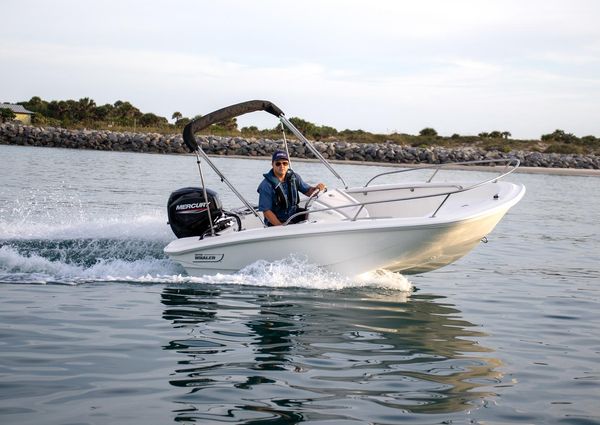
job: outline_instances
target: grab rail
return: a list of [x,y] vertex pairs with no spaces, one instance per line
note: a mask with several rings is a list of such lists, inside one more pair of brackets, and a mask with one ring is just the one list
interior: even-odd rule
[[418,170],[434,169],[435,170],[431,177],[425,183],[430,183],[433,179],[442,168],[449,168],[453,166],[473,165],[477,165],[497,163],[505,163],[505,169],[512,166],[512,168],[508,171],[499,175],[497,179],[502,178],[511,173],[520,166],[520,160],[517,158],[502,158],[498,159],[478,160],[473,161],[457,162],[440,164],[419,166],[417,167],[391,171],[378,174],[371,178],[363,187],[367,187],[377,178],[387,175],[411,172]]
[[[511,169],[492,178],[481,181],[469,186],[465,187],[458,185],[449,185],[458,188],[452,191],[440,192],[432,194],[372,201],[368,201],[351,203],[330,207],[312,209],[307,212],[314,213],[335,210],[340,210],[345,208],[360,207],[359,210],[350,221],[356,221],[360,212],[365,206],[370,205],[429,198],[443,196],[444,198],[429,218],[434,218],[443,205],[444,205],[451,195],[468,191],[492,182],[496,182],[502,178],[510,174],[516,170],[520,164],[520,160],[516,158],[510,158],[508,159],[486,160],[456,163],[440,164],[436,167],[422,167],[425,168],[436,168],[436,173],[426,182],[430,182],[437,172],[444,166],[490,163],[495,162],[508,162],[506,168],[514,162]],[[376,176],[367,182],[364,188],[377,177],[402,172],[406,172],[415,170],[420,168],[413,168],[411,169],[399,170],[383,173]],[[307,213],[304,211],[293,214],[282,225],[287,225],[296,217]],[[365,191],[367,192],[374,191],[378,191],[378,189]],[[419,187],[431,187],[424,185]],[[435,188],[440,186],[431,186]]]

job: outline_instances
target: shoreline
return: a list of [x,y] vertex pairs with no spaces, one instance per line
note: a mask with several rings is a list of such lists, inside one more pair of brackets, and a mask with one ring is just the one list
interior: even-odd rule
[[[534,167],[520,166],[513,172],[524,174],[543,174],[552,175],[571,176],[600,177],[600,170],[594,169],[561,168],[541,167]],[[419,168],[424,168],[443,164],[431,164],[393,163],[347,160],[328,160],[329,163],[336,164],[360,165],[369,166]],[[484,166],[448,165],[447,169],[470,171],[497,172],[499,168],[504,168],[499,166]],[[212,158],[229,158],[259,160],[270,161],[270,157],[266,156],[219,155],[211,154],[207,155]],[[307,158],[292,158],[293,161],[304,162],[319,162],[319,159]]]
[[[600,177],[600,169],[565,168],[551,167],[530,167],[521,165],[513,172],[523,174],[540,174],[566,176]],[[350,160],[345,160],[327,159],[330,164],[342,164],[368,166],[419,168],[424,168],[443,164],[413,163],[396,163]],[[498,172],[497,168],[502,167],[490,166],[485,166],[447,165],[447,169],[470,171]],[[271,156],[259,156],[229,155],[206,153],[210,158],[227,158],[269,161]],[[164,153],[156,152],[143,152],[116,150],[105,150],[105,152],[130,153],[153,155],[195,156],[191,152],[182,153],[168,152]],[[0,143],[0,145],[11,146],[39,147],[57,149],[74,149],[72,148],[64,147],[9,144]],[[316,163],[321,161],[315,158],[303,158],[293,157],[293,161],[304,162],[312,162]]]
[[[519,159],[521,166],[515,171],[522,173],[573,176],[600,176],[600,155],[543,153],[535,151],[520,151],[488,150],[474,146],[459,146],[455,147],[398,145],[393,143],[354,143],[342,141],[326,142],[314,141],[313,148],[328,161],[335,164],[373,165],[387,167],[430,168],[440,164],[449,164],[475,161]],[[181,134],[166,136],[153,133],[121,133],[102,130],[72,130],[48,127],[36,127],[13,123],[2,123],[0,127],[0,144],[123,152],[166,154],[190,154]],[[282,147],[283,140],[260,139],[233,137],[203,136],[198,141],[204,152],[212,157],[254,158],[268,161],[273,151]],[[308,147],[296,140],[289,140],[288,145],[291,157],[298,161],[318,161]],[[502,172],[505,166],[475,165],[449,165],[445,168],[497,172]]]

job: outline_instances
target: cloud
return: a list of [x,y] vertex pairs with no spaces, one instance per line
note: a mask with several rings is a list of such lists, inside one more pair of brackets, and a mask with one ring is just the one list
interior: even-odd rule
[[[202,114],[230,103],[256,98],[271,99],[291,115],[340,129],[357,128],[378,132],[397,131],[415,133],[425,126],[434,126],[441,134],[470,133],[494,129],[511,131],[515,137],[536,137],[559,126],[577,134],[600,133],[594,110],[600,95],[600,31],[593,21],[600,4],[586,1],[563,2],[559,1],[427,1],[415,3],[382,1],[367,6],[361,1],[296,2],[278,1],[250,2],[230,0],[200,6],[193,1],[166,5],[161,3],[111,2],[85,4],[62,0],[49,6],[42,1],[29,6],[27,31],[21,31],[23,18],[8,20],[0,31],[0,92],[6,101],[26,100],[35,94],[47,99],[92,97],[98,104],[127,99],[146,112],[154,112],[169,118],[176,109],[187,116]],[[274,127],[276,121],[252,115],[240,123]],[[66,13],[66,24],[57,24],[59,17]]]

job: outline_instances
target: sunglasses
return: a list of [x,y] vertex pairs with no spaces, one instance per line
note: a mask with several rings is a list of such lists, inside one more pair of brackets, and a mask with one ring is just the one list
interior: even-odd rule
[[276,167],[285,166],[289,166],[289,162],[285,161],[281,162],[283,161],[278,161],[274,163]]

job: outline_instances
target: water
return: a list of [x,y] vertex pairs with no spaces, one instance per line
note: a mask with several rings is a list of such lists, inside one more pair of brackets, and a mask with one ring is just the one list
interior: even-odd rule
[[[165,202],[171,190],[198,183],[197,170],[192,157],[0,146],[0,424],[136,424],[182,422],[283,424],[305,422],[328,424],[465,423],[497,424],[520,423],[600,424],[600,278],[598,230],[600,204],[597,178],[517,174],[509,178],[527,185],[528,193],[489,236],[489,242],[451,266],[422,275],[375,274],[353,280],[326,273],[295,257],[273,263],[257,262],[235,276],[191,278],[162,255],[162,249],[173,237],[166,223]],[[251,198],[269,161],[218,158],[218,165]],[[295,167],[309,183],[320,180],[332,186],[336,183],[318,164],[298,163]],[[361,183],[379,167],[345,165],[336,167],[351,185]],[[210,187],[218,191],[227,207],[239,205],[212,173],[207,173]]]

